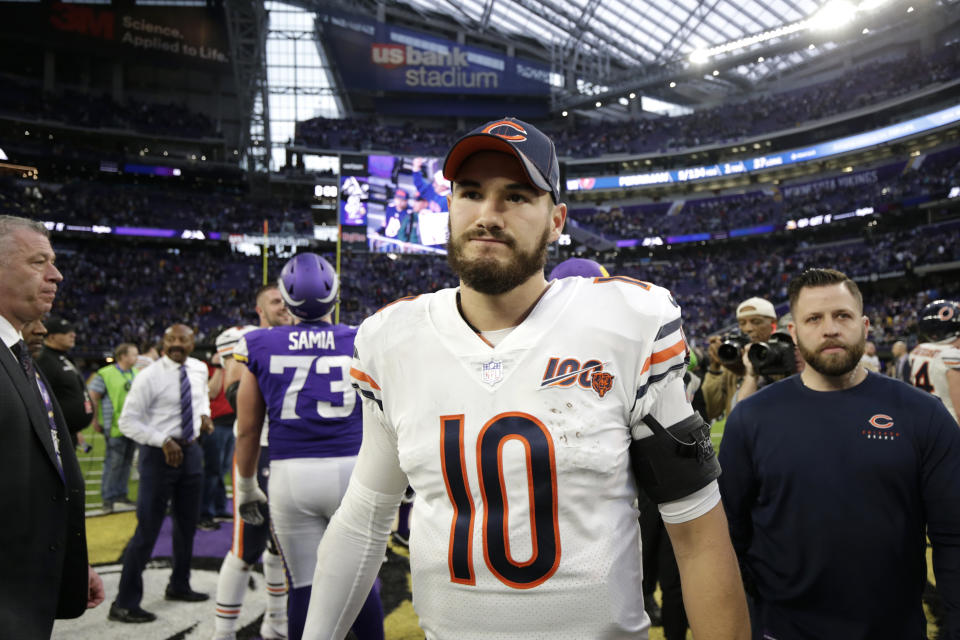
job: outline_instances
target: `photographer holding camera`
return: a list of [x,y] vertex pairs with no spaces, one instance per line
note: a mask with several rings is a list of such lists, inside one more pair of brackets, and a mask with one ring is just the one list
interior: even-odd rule
[[742,302],[737,308],[736,314],[740,332],[723,336],[715,335],[709,338],[709,365],[702,387],[706,408],[705,418],[709,421],[723,415],[728,415],[736,403],[751,395],[774,378],[769,378],[766,371],[760,373],[749,357],[748,345],[768,342],[776,327],[776,314],[773,304],[763,298],[753,297]]

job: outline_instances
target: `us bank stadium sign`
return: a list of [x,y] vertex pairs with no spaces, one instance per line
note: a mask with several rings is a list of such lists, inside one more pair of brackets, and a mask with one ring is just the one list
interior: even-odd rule
[[[474,88],[495,89],[499,86],[500,74],[496,71],[471,71],[467,52],[458,47],[454,47],[447,52],[439,52],[419,49],[411,45],[373,44],[371,54],[373,63],[389,70],[404,68],[404,85],[412,90],[423,87],[470,89]],[[489,62],[498,63],[502,72],[502,61],[493,59]]]
[[349,90],[502,95],[548,96],[550,92],[550,68],[540,63],[499,54],[410,30],[391,26],[362,17],[343,14],[326,14],[319,17],[324,40],[340,68],[344,84]]

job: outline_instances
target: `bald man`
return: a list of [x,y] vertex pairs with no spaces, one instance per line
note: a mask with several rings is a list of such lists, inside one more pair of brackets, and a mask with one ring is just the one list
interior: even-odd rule
[[166,329],[163,339],[163,357],[135,377],[125,401],[118,425],[122,433],[140,445],[139,471],[140,479],[137,506],[137,528],[124,553],[118,596],[111,606],[109,619],[126,623],[141,623],[156,620],[156,615],[142,608],[143,588],[142,573],[152,553],[165,515],[168,501],[172,501],[173,534],[173,571],[165,593],[166,600],[196,602],[208,599],[208,594],[193,591],[189,583],[193,541],[200,512],[203,452],[196,439],[199,434],[213,432],[207,389],[208,375],[206,364],[189,356],[194,348],[194,332],[186,325],[176,324]]

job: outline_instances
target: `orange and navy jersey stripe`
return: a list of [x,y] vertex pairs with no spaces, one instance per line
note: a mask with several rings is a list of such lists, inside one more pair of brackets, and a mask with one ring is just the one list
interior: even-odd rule
[[599,284],[611,282],[621,282],[638,286],[645,290],[649,290],[653,285],[650,283],[626,276],[609,276],[605,277],[597,277],[592,281]]
[[352,385],[362,397],[372,400],[377,404],[382,411],[383,407],[381,394],[382,390],[378,383],[369,375],[354,366],[350,370],[350,375],[353,380]]
[[686,368],[689,357],[689,351],[682,328],[682,322],[677,308],[677,315],[660,326],[654,339],[652,351],[642,365],[639,385],[636,396],[638,400],[644,396],[651,385],[657,383]]

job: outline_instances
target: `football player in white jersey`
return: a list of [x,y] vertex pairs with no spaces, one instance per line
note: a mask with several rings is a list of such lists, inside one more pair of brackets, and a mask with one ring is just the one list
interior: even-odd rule
[[912,350],[909,356],[910,368],[910,380],[913,385],[939,397],[953,417],[960,423],[960,303],[946,300],[936,300],[928,305],[921,311],[917,331],[926,342],[920,344]]
[[[239,616],[247,589],[252,566],[262,555],[267,601],[267,607],[259,634],[266,640],[286,639],[287,621],[287,590],[281,557],[270,532],[269,519],[258,525],[246,524],[239,516],[235,490],[234,492],[233,543],[221,566],[218,578],[216,600],[214,640],[234,640]],[[259,327],[247,325],[228,328],[217,337],[216,346],[223,362],[224,384],[229,403],[236,409],[236,395],[244,365],[234,360],[234,349],[241,337]],[[260,328],[293,324],[275,282],[260,288],[255,297]],[[269,456],[266,439],[268,430],[264,424],[261,442],[263,447],[257,477],[263,490],[267,487]],[[239,476],[234,459],[233,479]]]
[[716,481],[719,471],[707,427],[686,401],[682,379],[687,356],[678,307],[666,289],[625,277],[569,278],[547,282],[543,274],[547,246],[561,235],[567,207],[559,201],[559,169],[552,141],[533,126],[511,118],[485,124],[456,143],[445,160],[444,175],[451,180],[448,261],[460,278],[460,287],[397,301],[367,319],[358,332],[352,376],[363,398],[364,430],[361,451],[346,495],[320,546],[305,636],[312,640],[342,638],[375,578],[397,508],[407,483],[416,491],[409,542],[414,606],[427,639],[565,640],[645,639],[650,625],[642,600],[637,499],[638,484],[659,506],[676,550],[691,627],[698,640],[747,639],[750,633],[745,599]]

